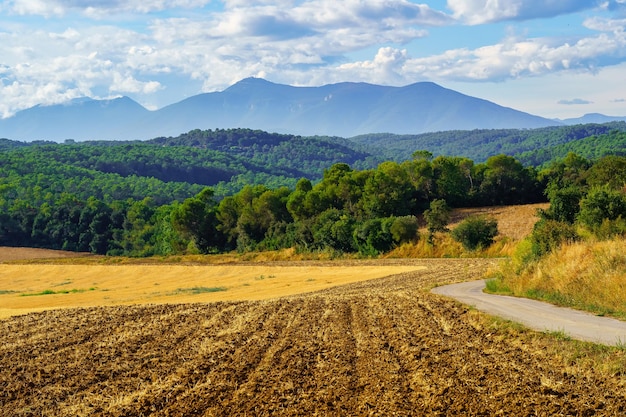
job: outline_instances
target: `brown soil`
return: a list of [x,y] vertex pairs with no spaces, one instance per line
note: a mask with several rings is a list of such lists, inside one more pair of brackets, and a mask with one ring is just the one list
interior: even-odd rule
[[545,339],[523,332],[512,335],[502,328],[488,327],[479,313],[428,291],[432,286],[480,277],[493,260],[419,260],[426,268],[389,277],[333,288],[310,294],[259,301],[143,306],[122,306],[56,310],[0,320],[0,415],[23,416],[264,416],[268,415],[307,416],[523,415],[528,416],[569,415],[623,415],[626,411],[626,393],[621,379],[589,370],[566,367],[545,344]]
[[0,247],[0,262],[14,261],[19,260],[44,259],[75,258],[79,257],[90,256],[90,254],[46,249],[45,249],[14,247]]

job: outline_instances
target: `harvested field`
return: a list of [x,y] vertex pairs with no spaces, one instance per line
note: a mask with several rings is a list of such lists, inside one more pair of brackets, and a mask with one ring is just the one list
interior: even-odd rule
[[377,278],[423,268],[417,263],[387,262],[383,264],[344,261],[340,262],[306,262],[260,263],[217,265],[97,265],[53,264],[12,264],[0,265],[0,318],[55,308],[103,306],[138,304],[188,303],[199,302],[257,300],[280,297],[319,290],[343,284]]
[[524,205],[469,208],[454,209],[451,214],[451,222],[450,227],[453,228],[461,221],[467,217],[473,215],[483,215],[494,218],[498,224],[498,230],[500,235],[515,240],[521,240],[532,232],[533,227],[538,220],[537,211],[540,209],[545,209],[549,208],[549,203],[538,203]]
[[68,258],[87,257],[92,255],[88,253],[81,253],[65,251],[33,248],[15,247],[0,247],[0,262],[35,259],[51,259]]
[[626,392],[623,379],[578,366],[568,366],[547,346],[554,341],[536,334],[491,325],[481,314],[428,291],[434,285],[478,278],[494,261],[477,259],[411,261],[424,267],[379,279],[345,285],[307,294],[257,301],[98,307],[46,311],[0,321],[0,415],[25,416],[259,416],[274,415],[297,416],[542,415],[623,415],[626,411]]

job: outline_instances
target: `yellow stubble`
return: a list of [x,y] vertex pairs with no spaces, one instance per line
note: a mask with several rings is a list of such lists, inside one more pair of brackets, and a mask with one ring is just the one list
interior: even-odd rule
[[321,290],[330,287],[412,271],[423,268],[415,265],[390,265],[380,266],[364,265],[334,266],[306,265],[302,266],[244,265],[93,265],[29,265],[7,264],[0,266],[0,318],[42,310],[59,308],[141,304],[181,303],[268,299]]

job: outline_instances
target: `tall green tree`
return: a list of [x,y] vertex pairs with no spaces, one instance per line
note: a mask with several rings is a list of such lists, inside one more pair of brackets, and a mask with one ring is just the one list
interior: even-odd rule
[[213,190],[209,188],[204,188],[197,196],[187,199],[181,204],[175,208],[171,214],[172,225],[181,233],[191,237],[199,251],[205,253],[220,250],[223,239],[217,228],[216,203],[213,197]]

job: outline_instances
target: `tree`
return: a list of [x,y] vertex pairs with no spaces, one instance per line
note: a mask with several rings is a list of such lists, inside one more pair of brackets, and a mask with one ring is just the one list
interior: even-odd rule
[[583,195],[582,190],[577,187],[571,186],[563,189],[556,189],[549,193],[548,197],[550,201],[550,206],[548,210],[540,213],[545,218],[567,223],[573,224],[575,221],[580,209],[580,201]]
[[408,215],[414,210],[415,204],[413,197],[414,193],[414,189],[406,170],[399,164],[395,162],[384,162],[368,177],[365,183],[362,199],[362,204],[365,210],[366,217],[370,218]]
[[521,163],[511,156],[503,155],[498,155],[489,158],[486,163],[486,168],[484,172],[484,177],[481,186],[481,195],[485,203],[491,205],[496,205],[519,204],[532,202],[536,202],[542,200],[539,184],[536,179],[536,175],[532,169],[524,167]]
[[531,250],[534,257],[538,258],[547,254],[560,247],[563,243],[576,241],[579,238],[574,225],[560,221],[548,219],[542,219],[536,223],[530,236]]
[[497,224],[497,220],[483,216],[470,216],[461,222],[456,228],[452,230],[451,234],[454,239],[462,244],[467,250],[474,250],[480,248],[485,248],[489,246],[493,243],[495,237],[498,233]]
[[356,227],[354,231],[354,238],[360,253],[367,256],[375,256],[383,252],[390,250],[393,246],[393,238],[390,229],[395,218],[376,218],[367,220]]
[[219,249],[222,241],[221,237],[218,233],[217,228],[216,205],[213,199],[213,191],[209,188],[204,188],[197,196],[187,199],[180,205],[176,207],[171,214],[172,223],[175,228],[182,233],[191,236],[197,248],[203,253],[208,253]]
[[434,233],[448,231],[447,226],[450,220],[450,209],[445,200],[441,199],[431,201],[430,208],[423,213],[423,215],[427,223],[427,227],[429,234],[429,243],[433,242]]
[[608,187],[615,190],[626,189],[626,157],[611,155],[602,158],[593,164],[593,166],[589,169],[588,182],[590,186],[599,186],[608,185]]
[[436,187],[436,194],[438,198],[446,200],[447,204],[453,207],[459,207],[464,205],[468,202],[472,183],[466,172],[466,158],[443,156],[439,156],[432,161],[433,168]]
[[353,235],[356,222],[352,217],[336,209],[332,208],[324,212],[315,219],[312,228],[313,237],[317,248],[322,249],[330,248],[342,252],[355,252],[355,245]]

